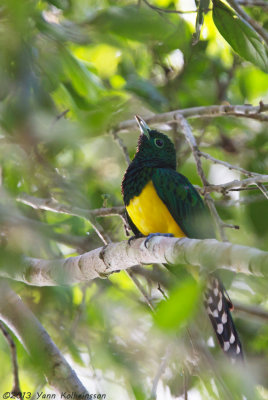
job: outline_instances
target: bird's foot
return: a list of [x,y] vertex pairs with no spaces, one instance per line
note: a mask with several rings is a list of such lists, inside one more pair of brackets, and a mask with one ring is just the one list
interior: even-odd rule
[[152,233],[148,235],[144,243],[145,247],[148,248],[147,245],[149,241],[152,237],[158,236],[169,237],[174,237],[174,235],[170,233]]

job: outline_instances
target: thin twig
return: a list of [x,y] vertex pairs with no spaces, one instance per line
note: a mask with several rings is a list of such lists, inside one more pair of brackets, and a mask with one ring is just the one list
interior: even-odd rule
[[247,176],[251,177],[258,176],[262,176],[262,174],[257,173],[249,171],[246,170],[240,167],[236,166],[224,161],[220,160],[217,159],[208,154],[201,151],[199,151],[199,156],[211,161],[216,164],[219,164],[224,166],[230,170],[236,170]]
[[102,217],[119,215],[123,215],[125,208],[122,206],[118,206],[107,208],[102,208],[90,210],[86,209],[79,208],[74,206],[67,205],[60,203],[52,197],[50,198],[39,198],[23,193],[18,196],[16,200],[24,204],[31,206],[32,208],[49,211],[76,216],[90,220],[91,216],[98,217]]
[[[189,108],[162,113],[157,114],[144,118],[146,123],[150,124],[169,123],[179,122],[181,115],[185,118],[211,118],[223,116],[232,116],[237,117],[250,118],[255,119],[261,121],[268,121],[268,115],[263,113],[268,111],[268,105],[261,102],[259,106],[245,105],[217,105],[205,106]],[[126,132],[136,127],[136,121],[133,119],[120,122],[116,128],[116,132],[122,131]]]
[[264,185],[258,182],[257,181],[256,185],[260,190],[266,198],[267,200],[268,198],[268,191]]
[[234,190],[248,188],[252,185],[256,185],[258,183],[264,183],[268,182],[268,175],[260,175],[262,176],[258,176],[247,178],[243,180],[234,180],[223,184],[217,185],[213,185],[211,184],[205,188],[206,192],[214,192],[225,193],[229,191],[230,190]]
[[50,129],[52,129],[57,122],[67,114],[70,110],[71,109],[67,109],[65,110],[55,117],[55,118],[52,122],[50,126]]
[[118,144],[121,149],[124,156],[125,160],[127,164],[128,165],[129,165],[131,161],[129,156],[127,148],[124,143],[122,139],[119,137],[117,132],[115,132],[117,131],[113,129],[112,128],[111,133],[114,139]]
[[155,312],[154,307],[148,295],[143,287],[140,283],[138,279],[136,277],[134,272],[130,270],[127,272],[129,276],[137,288],[142,294],[147,304],[153,313]]
[[237,0],[237,3],[243,6],[250,7],[260,7],[266,9],[268,9],[268,3],[267,1],[251,0]]
[[206,187],[209,183],[206,178],[203,170],[201,160],[199,154],[200,153],[194,136],[192,133],[191,128],[188,122],[183,116],[179,116],[179,125],[183,133],[191,148],[196,162],[197,170],[198,173],[204,186]]
[[50,211],[60,213],[77,216],[85,219],[89,221],[95,231],[104,244],[108,243],[105,237],[105,233],[101,225],[97,222],[95,217],[100,216],[107,216],[123,214],[124,208],[122,207],[115,207],[108,209],[104,208],[93,210],[93,211],[65,205],[59,203],[53,198],[48,199],[44,199],[38,198],[24,194],[17,197],[17,201],[21,202],[32,207],[36,209],[41,209]]
[[[253,186],[247,186],[249,187],[237,188],[232,188],[227,191],[252,191],[257,190],[259,189]],[[268,188],[268,186],[266,185],[263,186],[266,188]],[[201,191],[201,188],[200,189]]]
[[168,298],[161,286],[159,282],[158,283],[158,287],[157,288],[165,299],[166,301]]
[[199,10],[182,11],[170,9],[165,9],[155,6],[151,4],[146,0],[143,0],[143,1],[146,5],[152,9],[157,11],[158,12],[164,13],[179,14],[184,14],[195,13]]
[[230,5],[237,13],[240,17],[246,21],[252,28],[253,30],[257,32],[262,39],[268,44],[268,35],[267,31],[248,14],[240,7],[236,0],[227,0],[227,1]]
[[14,378],[13,386],[11,392],[12,395],[17,398],[22,399],[21,395],[21,391],[19,381],[18,365],[17,361],[17,357],[16,346],[13,340],[13,339],[3,323],[0,320],[0,329],[2,332],[10,348],[12,360],[13,374],[13,380]]

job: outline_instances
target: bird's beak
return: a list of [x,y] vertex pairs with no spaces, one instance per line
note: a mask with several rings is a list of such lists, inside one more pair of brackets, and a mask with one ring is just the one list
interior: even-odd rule
[[149,133],[150,129],[146,123],[140,116],[136,115],[135,114],[135,118],[137,122],[141,132],[143,134],[149,139],[150,139],[150,137]]

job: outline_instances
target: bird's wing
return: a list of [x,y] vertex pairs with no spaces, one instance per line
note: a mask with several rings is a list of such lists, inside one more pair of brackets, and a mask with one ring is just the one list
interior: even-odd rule
[[197,191],[185,176],[171,169],[158,168],[154,172],[152,178],[153,183],[158,195],[167,207],[173,217],[187,237],[192,238],[198,238],[202,239],[207,238],[214,238],[215,236],[212,219],[210,214],[202,199]]

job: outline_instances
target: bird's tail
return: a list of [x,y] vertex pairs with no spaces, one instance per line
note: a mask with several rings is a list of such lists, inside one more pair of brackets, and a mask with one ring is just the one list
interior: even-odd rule
[[210,319],[220,345],[224,352],[226,354],[234,360],[243,360],[243,353],[241,343],[230,312],[233,310],[233,305],[223,285],[218,278],[214,276],[210,278],[205,294],[205,300],[204,302]]

